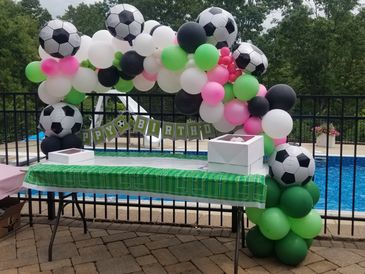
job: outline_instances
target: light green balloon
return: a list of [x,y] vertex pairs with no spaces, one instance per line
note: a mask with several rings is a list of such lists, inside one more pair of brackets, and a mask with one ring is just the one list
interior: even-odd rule
[[188,56],[187,54],[181,47],[177,46],[172,46],[164,48],[161,54],[161,59],[163,66],[169,70],[173,71],[177,71],[183,69],[188,61]]
[[248,101],[257,95],[257,94],[259,90],[259,83],[257,79],[253,76],[248,74],[244,74],[236,79],[233,86],[234,95],[240,100],[243,101]]
[[115,89],[119,90],[117,91],[127,92],[131,91],[133,88],[134,87],[133,82],[132,80],[125,80],[123,79],[121,77],[115,86]]
[[309,214],[302,218],[294,218],[288,217],[292,231],[301,237],[305,239],[310,239],[316,237],[320,232],[322,228],[322,220],[320,215],[315,209],[311,210]]
[[64,97],[64,102],[75,105],[77,105],[79,104],[85,99],[86,95],[85,93],[82,93],[73,88],[72,88],[70,92]]
[[282,210],[276,207],[272,207],[267,209],[262,213],[259,224],[258,223],[260,230],[261,231],[263,235],[269,239],[274,240],[279,240],[283,238],[287,235],[290,230],[290,225],[288,220],[286,216],[282,211]]
[[34,83],[39,83],[47,79],[46,75],[42,72],[41,67],[41,62],[39,61],[33,61],[26,66],[25,70],[25,74],[28,80],[29,80]]
[[203,44],[197,48],[194,55],[194,59],[197,66],[202,70],[207,71],[212,69],[218,64],[219,58],[219,52],[216,47],[210,44]]
[[234,99],[235,98],[234,96],[233,89],[233,85],[229,83],[228,83],[224,85],[225,94],[224,97],[223,102],[226,103]]
[[115,59],[116,59],[120,61],[121,60],[123,55],[122,52],[117,51],[117,53],[116,51],[114,55]]
[[272,138],[265,134],[263,134],[264,140],[264,155],[266,156],[270,156],[273,152],[275,150],[275,146],[274,142]]
[[252,208],[248,207],[247,209],[246,207],[246,213],[248,218],[252,223],[257,224],[259,223],[261,216],[265,210],[265,209],[256,208]]

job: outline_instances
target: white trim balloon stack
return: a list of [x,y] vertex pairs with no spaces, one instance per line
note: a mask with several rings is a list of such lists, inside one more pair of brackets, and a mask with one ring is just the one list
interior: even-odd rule
[[113,88],[123,92],[129,92],[134,88],[142,92],[148,92],[156,85],[166,93],[175,94],[176,109],[186,115],[195,115],[199,113],[202,120],[213,125],[217,131],[224,133],[233,132],[240,134],[263,135],[265,155],[269,157],[270,175],[267,179],[267,200],[266,209],[247,209],[248,218],[257,225],[248,232],[247,239],[248,247],[255,256],[267,256],[275,254],[283,263],[294,265],[305,259],[312,238],[319,234],[322,224],[320,216],[312,209],[319,199],[318,187],[313,183],[314,159],[304,148],[287,144],[286,140],[293,127],[293,121],[289,112],[296,102],[296,94],[290,86],[283,84],[274,85],[268,91],[256,78],[268,70],[268,61],[265,55],[258,47],[246,42],[236,44],[238,30],[232,14],[218,7],[212,7],[203,11],[194,22],[186,22],[176,31],[153,20],[145,21],[141,12],[135,7],[128,4],[120,4],[111,8],[106,15],[106,30],[99,30],[91,37],[80,34],[72,24],[58,19],[48,22],[41,30],[39,35],[41,60],[29,63],[25,72],[29,80],[39,84],[38,93],[40,99],[47,105],[40,116],[40,126],[45,132],[47,137],[42,143],[42,151],[46,153],[63,148],[83,146],[76,134],[82,127],[81,115],[76,106],[84,100],[87,93],[94,92],[101,93]]

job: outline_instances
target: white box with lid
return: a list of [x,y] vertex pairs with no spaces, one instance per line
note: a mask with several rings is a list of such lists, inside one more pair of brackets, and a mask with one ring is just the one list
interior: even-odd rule
[[259,174],[265,173],[264,170],[263,163],[264,149],[263,136],[259,135],[250,135],[228,134],[212,139],[208,143],[208,171],[222,172],[235,173],[243,175],[254,174],[258,173]]

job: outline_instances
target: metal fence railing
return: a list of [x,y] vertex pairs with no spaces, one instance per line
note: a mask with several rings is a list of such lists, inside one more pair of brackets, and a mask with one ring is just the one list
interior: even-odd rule
[[[325,232],[327,232],[327,223],[331,220],[336,220],[336,233],[342,234],[342,224],[349,225],[351,234],[355,234],[355,223],[365,221],[365,203],[362,198],[365,193],[365,159],[361,157],[365,154],[365,117],[365,96],[299,96],[296,105],[292,112],[294,123],[294,129],[288,141],[300,144],[311,150],[316,159],[317,167],[315,180],[322,190],[319,208],[325,221]],[[232,208],[218,205],[159,199],[153,199],[149,197],[135,197],[119,195],[100,195],[80,193],[79,198],[83,209],[87,218],[154,223],[170,223],[188,225],[208,225],[229,227],[232,223]],[[43,104],[39,101],[36,93],[14,93],[7,92],[1,94],[0,109],[0,161],[7,164],[26,165],[39,161],[45,156],[40,152],[41,133],[37,126],[39,117]],[[99,122],[106,123],[113,119],[120,113],[127,111],[141,115],[141,107],[147,111],[147,115],[157,120],[179,122],[184,122],[188,119],[199,120],[198,116],[188,117],[175,110],[174,96],[169,94],[136,93],[119,95],[125,98],[126,104],[120,103],[117,96],[112,94],[97,94],[93,93],[80,105],[85,127],[94,126]],[[127,131],[124,135],[100,146],[93,145],[93,149],[110,150],[156,150],[177,153],[206,153],[207,140],[186,141],[182,140],[161,140],[160,147],[155,148],[151,140],[145,144],[141,134]],[[28,209],[31,215],[48,215],[52,217],[53,211],[52,204],[59,199],[47,193],[28,191],[27,196],[19,195],[24,199],[28,199]],[[340,133],[336,140],[335,148],[316,146],[316,135],[312,128],[319,125],[329,129],[331,123]],[[134,111],[129,110],[130,99],[135,100],[140,107]],[[69,212],[64,212],[74,217],[75,209],[73,204]],[[94,109],[99,99],[104,108]]]

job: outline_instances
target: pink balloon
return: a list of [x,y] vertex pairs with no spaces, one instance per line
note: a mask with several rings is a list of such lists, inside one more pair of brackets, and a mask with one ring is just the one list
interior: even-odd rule
[[224,87],[220,84],[216,82],[207,82],[203,87],[201,91],[201,95],[203,99],[203,101],[207,103],[209,105],[214,106],[221,102],[224,97],[225,93]]
[[60,70],[61,70],[63,74],[72,76],[73,75],[78,71],[79,67],[79,62],[76,57],[72,56],[67,56],[69,57],[65,57],[59,61]]
[[247,105],[247,104],[236,99],[235,99],[225,104],[224,109],[224,116],[228,122],[229,122],[234,125],[241,125],[245,123],[249,117],[250,115]]
[[220,65],[218,65],[213,69],[207,72],[208,80],[212,82],[216,82],[221,84],[224,85],[229,79],[229,73],[227,69]]
[[249,134],[253,135],[257,135],[261,133],[262,131],[262,122],[260,118],[256,117],[251,117],[245,122],[244,126],[244,130]]
[[226,56],[222,57],[222,62],[223,64],[228,65],[232,62],[232,60],[230,56]]
[[52,58],[48,58],[41,61],[41,69],[43,73],[44,73],[48,76],[54,76],[58,74],[59,72],[59,65],[58,61]]
[[142,73],[145,79],[146,79],[150,81],[157,81],[157,74],[151,74],[145,71],[142,72]]
[[230,49],[228,47],[224,47],[220,49],[220,52],[221,56],[229,56],[230,54]]
[[275,146],[279,146],[278,145],[286,143],[287,139],[287,137],[285,137],[281,138],[273,139]]
[[259,86],[259,90],[256,96],[258,96],[265,97],[267,93],[267,90],[265,86],[261,84]]

